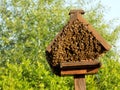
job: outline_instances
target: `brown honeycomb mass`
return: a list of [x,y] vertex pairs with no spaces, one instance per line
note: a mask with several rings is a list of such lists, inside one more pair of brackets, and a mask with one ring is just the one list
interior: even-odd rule
[[70,22],[63,28],[62,32],[58,34],[58,35],[54,40],[50,48],[51,48],[50,52],[46,51],[46,53],[47,59],[51,66],[52,65],[54,67],[59,65],[62,62],[68,62],[85,61],[94,60],[98,58],[100,54],[102,54],[105,50],[105,49],[100,43],[93,35],[92,32],[89,31],[87,27],[88,27],[88,25],[81,22],[77,19],[75,20],[71,23]]

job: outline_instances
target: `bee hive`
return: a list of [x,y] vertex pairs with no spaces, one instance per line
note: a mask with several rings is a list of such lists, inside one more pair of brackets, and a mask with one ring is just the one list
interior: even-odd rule
[[[60,32],[49,46],[46,51],[46,53],[47,59],[50,65],[55,73],[59,73],[60,69],[59,67],[60,63],[65,62],[79,62],[83,61],[88,62],[93,62],[95,60],[103,53],[108,49],[109,49],[109,46],[104,46],[104,40],[101,45],[100,39],[101,41],[101,38],[95,36],[98,36],[98,34],[92,30],[89,30],[92,28],[89,25],[85,20],[81,19],[80,14],[84,14],[79,12],[79,16],[78,13],[74,15],[74,12],[71,16],[71,18],[70,20],[66,26],[64,26],[63,30]],[[75,16],[76,15],[78,16]]]

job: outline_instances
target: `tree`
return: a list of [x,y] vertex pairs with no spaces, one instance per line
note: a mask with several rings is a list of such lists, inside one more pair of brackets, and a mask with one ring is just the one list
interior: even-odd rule
[[[52,74],[50,69],[46,61],[45,56],[45,48],[54,37],[62,28],[65,24],[67,21],[69,16],[68,13],[71,8],[85,7],[84,8],[87,12],[85,16],[85,17],[108,42],[113,45],[117,38],[118,33],[119,31],[119,27],[114,30],[114,32],[110,33],[106,30],[109,28],[109,24],[105,23],[104,19],[103,18],[103,11],[104,9],[102,5],[96,0],[96,7],[92,7],[87,8],[88,2],[91,2],[89,1],[85,2],[84,0],[79,1],[75,1],[80,5],[75,6],[67,5],[66,4],[64,0],[60,1],[61,0],[24,0],[26,1],[20,0],[2,0],[3,2],[1,6],[0,7],[0,89],[5,90],[10,90],[8,89],[14,90],[18,89],[18,90],[22,89],[23,90],[40,90],[69,90],[73,89],[73,82],[72,77],[64,78],[66,77],[58,77]],[[97,75],[87,77],[87,87],[91,90],[107,90],[110,88],[114,89],[119,90],[120,86],[120,78],[118,77],[120,72],[118,71],[120,66],[118,62],[113,60],[117,59],[116,58],[116,54],[115,56],[114,50],[112,50],[106,54],[101,60],[102,61],[104,66],[105,66],[103,70],[102,68]],[[111,67],[111,63],[115,65]],[[103,75],[108,75],[108,77],[107,77]],[[114,73],[116,74],[111,74]]]

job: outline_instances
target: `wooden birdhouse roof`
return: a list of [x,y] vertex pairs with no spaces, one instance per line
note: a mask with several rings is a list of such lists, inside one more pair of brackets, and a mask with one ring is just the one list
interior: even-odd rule
[[54,39],[47,48],[46,50],[46,54],[47,60],[51,67],[54,68],[54,72],[55,71],[61,68],[56,68],[59,67],[60,63],[65,62],[70,62],[76,63],[74,62],[79,62],[86,61],[84,62],[94,61],[103,53],[107,51],[111,48],[110,46],[104,39],[82,16],[85,12],[82,10],[71,10],[69,14],[70,15],[70,19],[67,24],[67,25],[63,27],[63,28]]

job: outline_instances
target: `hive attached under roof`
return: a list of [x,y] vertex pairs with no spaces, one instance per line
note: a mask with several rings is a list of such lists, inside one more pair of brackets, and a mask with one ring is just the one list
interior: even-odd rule
[[[71,73],[71,71],[74,67],[74,70],[80,70],[72,73],[73,74],[81,74],[83,73],[78,73],[83,68],[92,68],[90,67],[99,68],[100,66],[100,62],[97,60],[100,55],[105,52],[109,50],[110,49],[110,45],[108,45],[108,44],[88,22],[82,17],[82,14],[84,14],[84,11],[82,10],[71,10],[69,14],[70,14],[70,19],[66,26],[63,27],[62,31],[58,33],[58,34],[50,44],[47,48],[46,50],[46,54],[47,60],[51,67],[54,73],[58,75],[62,75],[62,70],[65,71],[63,74],[65,75],[67,69],[69,72],[67,74]],[[88,71],[84,72],[87,73],[87,72]]]

